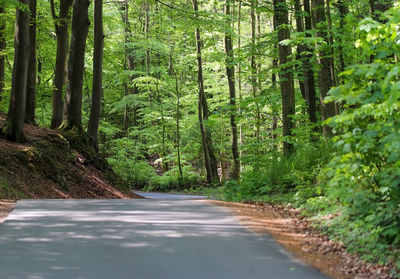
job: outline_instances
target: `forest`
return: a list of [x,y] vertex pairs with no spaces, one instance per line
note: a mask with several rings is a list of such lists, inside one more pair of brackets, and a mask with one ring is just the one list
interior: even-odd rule
[[7,121],[1,129],[1,136],[10,141],[24,142],[24,123],[76,133],[80,141],[103,156],[131,189],[203,193],[228,201],[282,203],[301,209],[305,215],[311,216],[330,237],[344,243],[349,251],[361,254],[364,259],[381,263],[391,262],[400,269],[400,66],[400,11],[397,1],[385,0],[129,0],[0,0],[0,112],[7,114]]

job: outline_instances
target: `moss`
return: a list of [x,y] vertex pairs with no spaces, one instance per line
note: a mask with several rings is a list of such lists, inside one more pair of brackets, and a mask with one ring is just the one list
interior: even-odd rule
[[5,137],[7,140],[14,141],[18,143],[22,143],[26,141],[26,139],[23,133],[23,131],[18,131],[15,127],[10,119],[7,119],[3,127],[2,126],[1,132]]
[[26,198],[28,197],[22,193],[17,191],[10,185],[9,180],[7,177],[6,172],[7,171],[4,167],[0,166],[0,199],[7,199],[16,200]]

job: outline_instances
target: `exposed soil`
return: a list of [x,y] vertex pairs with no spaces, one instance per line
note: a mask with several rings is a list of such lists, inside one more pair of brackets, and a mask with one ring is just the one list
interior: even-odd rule
[[15,205],[15,201],[9,200],[0,200],[0,224],[4,222],[7,217],[12,210]]
[[[0,137],[0,199],[16,200],[21,199],[66,199],[70,198],[83,199],[89,198],[98,199],[118,199],[143,198],[126,189],[121,180],[112,170],[105,160],[94,153],[90,156],[86,155],[84,148],[80,150],[71,144],[67,136],[60,131],[45,129],[32,125],[25,125],[24,134],[27,139],[26,143],[20,144],[8,141]],[[5,123],[5,114],[0,114],[0,128]],[[2,202],[1,207],[7,202]]]
[[373,265],[365,262],[358,257],[347,253],[344,246],[337,242],[332,241],[326,236],[313,227],[311,221],[301,215],[299,211],[281,206],[264,204],[247,204],[213,201],[206,201],[212,204],[228,208],[237,216],[241,223],[256,233],[268,233],[276,240],[286,248],[306,263],[311,265],[325,274],[333,278],[342,279],[381,279],[398,278],[390,274],[394,267],[389,264],[385,265]]

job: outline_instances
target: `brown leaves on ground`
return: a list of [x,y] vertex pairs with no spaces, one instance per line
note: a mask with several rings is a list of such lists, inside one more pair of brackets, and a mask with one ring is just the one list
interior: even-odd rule
[[[67,198],[86,199],[118,199],[141,198],[141,197],[129,191],[122,191],[114,187],[111,181],[106,176],[103,171],[107,171],[111,176],[115,177],[115,175],[105,162],[102,163],[107,169],[100,169],[90,162],[87,161],[82,154],[72,149],[68,142],[63,136],[61,132],[48,129],[39,128],[33,125],[25,125],[24,132],[27,142],[22,144],[7,141],[0,137],[0,198],[16,200],[21,198],[42,199],[62,199]],[[0,127],[4,124],[5,118],[5,114],[0,114]]]
[[207,201],[215,205],[229,208],[235,216],[237,216],[241,223],[256,233],[268,233],[277,241],[303,261],[331,277],[341,279],[386,279],[397,278],[391,275],[393,267],[389,265],[374,265],[365,262],[355,255],[351,255],[345,251],[345,247],[340,243],[331,240],[313,227],[311,221],[300,214],[300,211],[293,209],[277,205],[259,204],[247,204],[213,201]]
[[4,222],[8,215],[12,210],[15,205],[15,201],[11,200],[0,200],[0,224]]

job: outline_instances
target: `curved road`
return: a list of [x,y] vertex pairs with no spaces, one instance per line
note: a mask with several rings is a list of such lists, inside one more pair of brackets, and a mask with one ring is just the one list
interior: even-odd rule
[[145,279],[289,279],[320,279],[327,278],[312,268],[295,260],[270,237],[253,233],[240,225],[235,217],[225,209],[209,205],[203,201],[184,200],[29,200],[19,201],[5,223],[0,224],[0,278],[59,279],[122,279],[126,278]]

